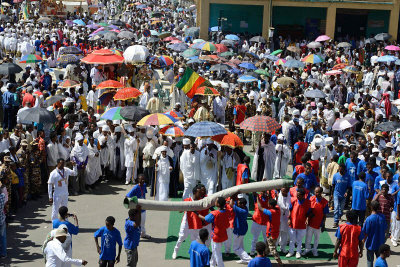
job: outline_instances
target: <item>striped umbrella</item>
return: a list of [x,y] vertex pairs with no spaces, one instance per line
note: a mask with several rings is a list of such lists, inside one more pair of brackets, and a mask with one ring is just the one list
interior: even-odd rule
[[276,61],[275,61],[274,65],[278,65],[276,66],[280,65],[284,65],[286,62],[286,60],[285,59],[280,59]]
[[121,120],[125,119],[120,115],[121,107],[114,107],[107,110],[101,115],[100,119],[105,120]]
[[257,81],[257,78],[254,77],[249,75],[243,75],[239,77],[237,81],[243,83],[248,83]]
[[176,120],[172,117],[165,114],[159,113],[155,113],[146,116],[140,120],[137,124],[139,126],[161,125],[164,125],[173,124],[178,121]]
[[32,54],[28,54],[30,55],[26,55],[22,57],[20,62],[18,63],[34,63],[41,62],[43,60],[40,56]]
[[138,97],[143,94],[137,89],[132,87],[128,87],[128,88],[119,89],[115,95],[114,96],[114,100],[125,100],[134,99]]
[[205,42],[201,43],[197,43],[192,46],[194,48],[199,49],[205,51],[217,51],[217,48],[214,43],[208,42]]
[[121,83],[117,81],[113,80],[109,80],[102,82],[96,86],[96,89],[103,89],[110,88],[119,89],[124,87],[125,86]]
[[325,60],[319,56],[315,54],[311,54],[307,56],[300,60],[307,63],[316,64],[321,63]]
[[181,137],[185,136],[185,132],[183,128],[179,126],[173,125],[168,125],[159,130],[159,133],[166,136]]
[[171,111],[165,112],[164,114],[171,116],[174,118],[179,120],[180,119],[184,119],[183,113],[182,115],[181,113],[174,110]]
[[205,96],[208,95],[217,96],[215,95],[220,95],[218,91],[215,89],[211,87],[204,86],[196,88],[194,95],[201,95]]
[[274,119],[270,117],[266,116],[262,116],[256,115],[245,120],[240,124],[240,128],[243,129],[255,132],[264,132],[271,133],[275,131],[281,127],[281,125]]
[[67,88],[79,86],[81,84],[77,81],[72,80],[66,79],[68,80],[65,80],[59,83],[58,86],[60,88]]
[[113,53],[119,56],[123,57],[123,51],[122,51],[118,49],[110,49]]
[[217,123],[208,121],[203,121],[195,123],[186,130],[185,134],[186,136],[199,137],[210,137],[227,133],[226,129],[224,127]]
[[211,138],[211,140],[218,142],[221,146],[227,146],[232,148],[243,147],[244,145],[241,139],[235,134],[229,131],[228,130],[227,134],[222,135],[218,135]]
[[173,64],[174,64],[174,62],[172,58],[168,56],[163,55],[163,56],[158,57],[159,61],[161,66],[169,66]]

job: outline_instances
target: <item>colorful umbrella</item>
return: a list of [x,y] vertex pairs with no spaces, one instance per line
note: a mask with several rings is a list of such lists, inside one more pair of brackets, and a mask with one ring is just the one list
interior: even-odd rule
[[255,132],[264,132],[271,133],[275,131],[281,127],[281,125],[274,119],[270,117],[266,116],[262,116],[256,115],[245,120],[240,124],[240,128],[243,129]]
[[59,83],[58,86],[60,88],[67,88],[79,86],[81,84],[77,81],[72,80],[66,79],[68,80],[65,80]]
[[140,120],[137,124],[139,126],[161,125],[164,125],[173,124],[178,121],[176,120],[172,117],[165,114],[159,113],[155,113],[146,116]]
[[180,119],[184,119],[184,117],[181,113],[174,110],[166,112],[164,114],[171,116],[174,118],[179,120]]
[[335,64],[337,65],[333,66],[332,70],[340,70],[346,67],[347,66],[349,65],[346,63],[341,63],[339,64]]
[[170,36],[165,38],[164,37],[163,41],[168,42],[176,40],[181,41],[181,40],[175,37]]
[[159,133],[165,136],[181,137],[185,136],[185,132],[184,129],[179,126],[173,125],[168,125],[159,130]]
[[271,55],[275,55],[275,56],[282,53],[283,50],[280,49],[276,50],[269,54]]
[[109,24],[102,22],[96,24],[103,27],[105,27],[109,26]]
[[283,65],[287,62],[286,61],[285,59],[280,59],[276,61],[275,61],[274,65]]
[[239,77],[237,81],[242,83],[246,83],[253,82],[257,81],[258,79],[252,76],[248,75],[243,75]]
[[221,146],[227,146],[233,149],[239,147],[243,147],[244,145],[241,139],[235,134],[229,131],[228,130],[227,134],[221,135],[217,135],[211,138],[211,140],[218,142]]
[[360,72],[356,66],[352,65],[348,66],[346,66],[346,67],[342,69],[342,71],[350,73],[360,73]]
[[107,110],[101,115],[100,119],[105,120],[122,120],[125,118],[120,115],[121,107],[114,107]]
[[208,121],[203,121],[195,123],[186,130],[185,134],[186,136],[199,137],[210,137],[227,133],[226,129],[224,127],[217,123]]
[[30,55],[26,55],[22,57],[20,62],[18,63],[34,63],[41,62],[43,60],[40,56],[32,54],[28,54]]
[[119,56],[123,57],[123,51],[119,50],[120,49],[116,49],[112,48],[114,49],[110,49],[114,54]]
[[143,94],[137,89],[132,87],[128,87],[128,88],[119,89],[115,95],[114,96],[114,100],[125,100],[134,99],[138,97]]
[[78,63],[80,60],[80,59],[77,55],[69,54],[63,54],[57,59],[57,63],[58,62],[65,65],[70,64]]
[[315,41],[318,42],[322,42],[327,41],[331,39],[329,36],[325,35],[320,35],[322,36],[317,37]]
[[311,54],[307,56],[300,60],[307,63],[316,64],[321,63],[325,60],[319,56],[315,54]]
[[86,24],[83,20],[79,19],[75,19],[74,21],[73,19],[73,23],[78,25],[81,26],[86,26]]
[[197,43],[192,46],[194,48],[199,49],[205,51],[217,51],[217,48],[214,43],[208,42],[205,42],[201,43]]
[[243,62],[239,64],[240,65],[238,66],[243,68],[256,70],[257,68],[253,63],[249,62]]
[[211,87],[204,86],[196,88],[194,95],[212,95],[217,96],[215,95],[220,95],[218,91],[215,89]]
[[228,47],[223,44],[215,44],[215,45],[217,48],[217,52],[220,53],[228,51]]
[[113,80],[109,80],[102,82],[96,86],[96,89],[110,89],[108,88],[119,89],[124,87],[124,85],[123,84],[117,81]]
[[124,62],[124,57],[119,56],[117,55],[112,51],[108,49],[99,49],[101,50],[96,50],[87,56],[81,59],[81,62],[88,64],[99,64],[103,65],[110,64],[119,64]]
[[169,66],[173,64],[174,64],[174,62],[172,58],[168,56],[163,55],[163,56],[158,57],[158,59],[160,63],[161,66]]

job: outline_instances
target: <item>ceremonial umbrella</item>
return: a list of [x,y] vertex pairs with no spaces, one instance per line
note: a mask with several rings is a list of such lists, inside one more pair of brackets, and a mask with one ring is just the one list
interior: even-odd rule
[[176,119],[181,120],[179,119],[184,119],[184,117],[181,113],[174,110],[170,110],[172,111],[165,112],[164,114],[171,116]]
[[179,126],[173,125],[168,125],[159,130],[159,133],[165,136],[181,137],[185,136],[185,132],[183,128]]
[[78,86],[81,84],[77,81],[66,79],[68,80],[65,80],[59,83],[57,87],[60,88],[68,88]]
[[400,49],[400,47],[395,45],[389,45],[385,47],[386,50],[393,51],[399,51]]
[[293,83],[294,84],[298,84],[296,83],[298,82],[291,77],[283,77],[279,78],[275,81],[278,83],[284,86],[287,86]]
[[332,127],[332,130],[337,131],[341,131],[346,129],[351,128],[360,121],[350,117],[345,117],[337,120],[336,120]]
[[51,124],[55,122],[56,122],[56,117],[54,113],[55,112],[49,111],[45,108],[35,107],[34,108],[30,108],[20,111],[18,115],[21,121],[33,122],[40,123],[46,123]]
[[80,60],[79,56],[78,56],[71,54],[63,54],[57,59],[57,63],[58,62],[65,65],[70,64],[78,63]]
[[248,75],[243,75],[239,77],[237,81],[242,83],[246,83],[253,82],[257,81],[258,79],[252,76]]
[[302,59],[301,60],[301,61],[314,64],[321,63],[324,61],[321,57],[315,54],[311,54],[307,56]]
[[100,119],[105,120],[122,120],[125,118],[120,114],[121,108],[122,107],[112,107],[114,108],[107,109],[100,117]]
[[124,58],[113,53],[111,50],[107,49],[99,49],[101,50],[96,50],[87,56],[81,59],[81,62],[88,64],[99,64],[103,65],[112,64],[117,64],[122,63],[124,62]]
[[248,41],[253,42],[266,43],[266,41],[264,37],[260,36],[257,36],[253,37]]
[[235,134],[229,131],[226,133],[228,134],[218,135],[211,137],[211,140],[218,142],[221,146],[227,146],[233,149],[239,147],[243,147],[244,145],[241,139]]
[[331,39],[329,36],[325,35],[320,35],[322,36],[317,37],[315,41],[318,42],[322,42],[327,41]]
[[139,126],[161,125],[164,125],[173,124],[178,121],[176,120],[172,117],[165,114],[159,113],[155,113],[146,116],[140,120],[137,124]]
[[108,88],[119,89],[124,87],[124,85],[123,84],[117,81],[113,80],[107,80],[102,82],[96,86],[96,89],[110,89]]
[[395,131],[400,128],[400,124],[399,122],[391,121],[386,121],[388,122],[383,122],[377,125],[374,129],[376,131],[387,131],[385,132],[391,131]]
[[39,55],[29,54],[28,55],[24,55],[21,59],[22,60],[18,63],[34,63],[41,62],[43,60]]
[[113,96],[114,100],[125,100],[134,99],[138,97],[143,94],[137,89],[132,87],[128,87],[128,88],[119,89],[115,95]]
[[127,48],[124,53],[125,62],[127,63],[131,63],[133,64],[146,62],[146,60],[149,55],[149,51],[145,46],[139,45],[134,45]]
[[185,134],[186,136],[199,137],[210,137],[227,133],[226,129],[224,127],[217,123],[208,121],[203,121],[195,123],[186,130]]
[[270,117],[266,116],[262,116],[256,115],[245,120],[240,124],[240,128],[243,129],[255,132],[264,132],[271,133],[275,131],[281,127],[281,125],[274,119]]
[[304,94],[304,97],[311,98],[325,98],[327,97],[326,94],[321,91],[322,90],[317,89],[313,89],[313,90],[306,91]]
[[0,65],[0,74],[5,75],[15,74],[21,72],[23,70],[19,65],[12,63],[4,63]]
[[121,116],[130,121],[138,121],[144,117],[150,114],[150,112],[144,108],[137,106],[124,106],[120,111]]
[[197,87],[195,90],[194,95],[201,95],[206,96],[210,95],[213,96],[220,95],[218,91],[211,87],[203,86],[201,87]]

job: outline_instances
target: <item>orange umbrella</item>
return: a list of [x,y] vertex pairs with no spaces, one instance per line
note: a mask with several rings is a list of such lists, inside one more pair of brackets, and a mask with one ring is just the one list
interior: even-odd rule
[[115,95],[114,96],[114,100],[124,100],[133,99],[138,97],[143,94],[137,89],[132,87],[128,87],[128,88],[119,89]]
[[80,85],[80,83],[76,81],[67,79],[67,80],[62,81],[58,86],[60,88],[68,88],[78,86]]
[[110,88],[119,89],[124,87],[125,86],[121,83],[117,81],[113,80],[106,80],[108,81],[101,82],[101,83],[97,85],[96,89],[103,89]]
[[241,139],[235,134],[229,131],[228,130],[227,134],[218,135],[211,137],[211,140],[218,142],[222,146],[227,146],[233,148],[233,149],[237,147],[243,147],[244,145]]

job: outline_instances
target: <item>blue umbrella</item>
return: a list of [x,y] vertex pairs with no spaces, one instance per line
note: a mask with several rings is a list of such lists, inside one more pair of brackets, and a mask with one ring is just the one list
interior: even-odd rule
[[228,72],[236,74],[241,74],[241,70],[237,68],[233,68],[233,69],[228,70]]
[[239,77],[238,82],[245,83],[253,82],[257,81],[257,78],[254,77],[249,75],[243,75]]
[[213,122],[207,121],[201,121],[203,122],[199,122],[195,123],[186,130],[185,134],[186,136],[199,137],[211,137],[217,135],[223,134],[227,134],[227,132],[225,128],[219,124]]
[[399,58],[390,55],[386,55],[384,56],[378,57],[377,62],[392,62],[397,60]]
[[270,59],[268,60],[276,61],[280,59],[279,57],[272,55],[268,55],[264,58]]
[[211,33],[212,32],[216,32],[220,30],[220,27],[218,26],[214,26],[210,28]]
[[243,63],[239,64],[239,68],[240,67],[248,69],[252,69],[256,70],[257,68],[253,63],[247,62],[241,62]]
[[188,49],[189,46],[185,43],[173,43],[175,44],[170,44],[166,47],[170,49],[178,52],[182,52]]
[[83,20],[79,19],[75,19],[77,20],[73,20],[73,24],[74,23],[81,26],[85,26],[86,24]]
[[246,52],[246,56],[247,55],[251,56],[257,59],[259,59],[259,56],[256,54],[252,52]]
[[306,65],[302,62],[297,60],[292,59],[287,61],[283,64],[284,67],[291,68],[302,68]]
[[225,39],[237,41],[241,39],[236,35],[232,34],[228,34],[230,35],[226,35],[225,38]]

